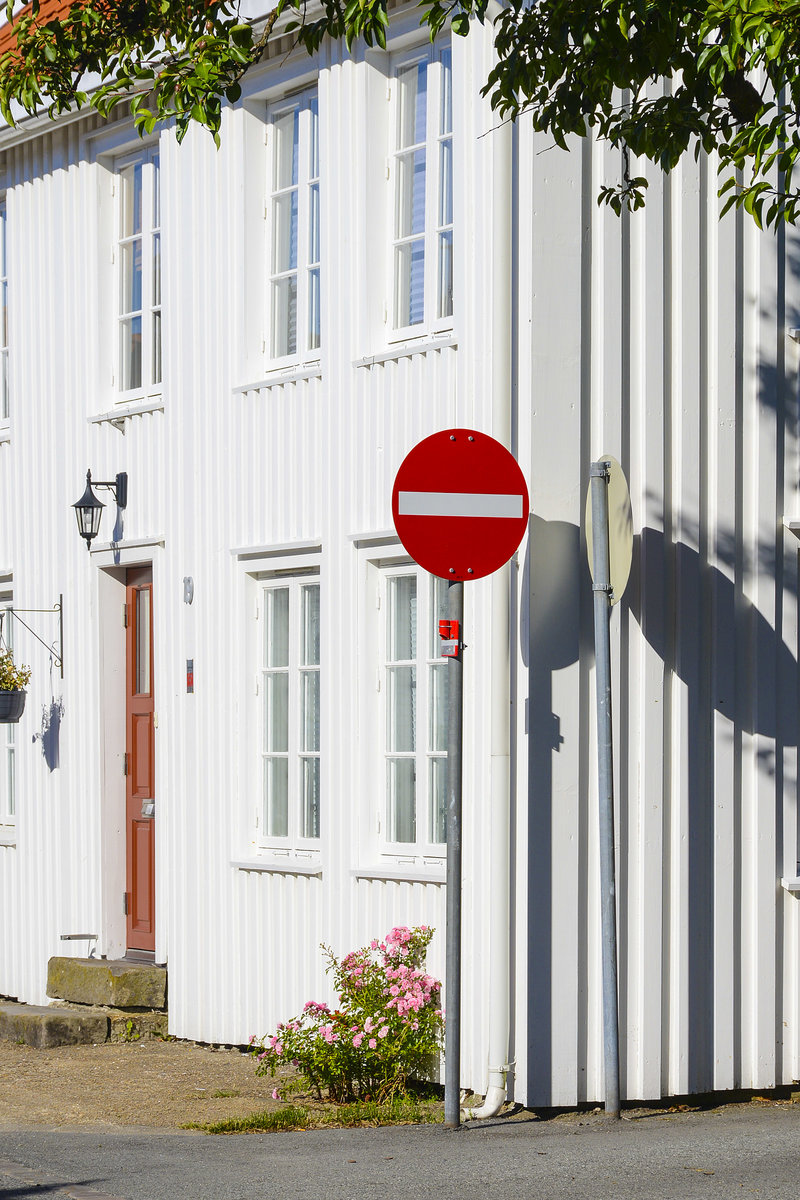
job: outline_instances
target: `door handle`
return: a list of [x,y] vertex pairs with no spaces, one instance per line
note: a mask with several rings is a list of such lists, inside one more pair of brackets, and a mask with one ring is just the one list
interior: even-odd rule
[[144,818],[150,818],[154,817],[155,805],[155,800],[148,798],[142,799],[141,816]]

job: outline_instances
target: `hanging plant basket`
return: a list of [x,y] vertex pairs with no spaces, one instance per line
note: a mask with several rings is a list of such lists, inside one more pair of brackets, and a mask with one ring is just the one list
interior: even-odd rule
[[15,690],[0,690],[0,723],[14,723],[18,722],[24,710],[27,692],[21,689]]

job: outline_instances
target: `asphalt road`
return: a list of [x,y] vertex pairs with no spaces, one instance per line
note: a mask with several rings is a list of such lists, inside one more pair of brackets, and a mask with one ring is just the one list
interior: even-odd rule
[[800,1106],[734,1105],[706,1112],[655,1115],[617,1122],[593,1115],[548,1121],[527,1118],[480,1123],[452,1132],[438,1126],[299,1132],[261,1135],[213,1136],[125,1130],[0,1130],[0,1197],[5,1200],[36,1196],[71,1197],[75,1200],[218,1200],[394,1200],[401,1197],[470,1200],[477,1197],[570,1200],[657,1200],[750,1197],[796,1200],[800,1186]]

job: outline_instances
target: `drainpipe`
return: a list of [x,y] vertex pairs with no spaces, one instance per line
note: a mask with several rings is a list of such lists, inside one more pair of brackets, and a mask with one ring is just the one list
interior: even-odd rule
[[[482,1107],[462,1110],[462,1119],[483,1119],[496,1116],[506,1099],[510,1011],[509,931],[510,927],[510,678],[510,567],[508,563],[491,576],[490,793],[489,979],[488,1086]],[[506,120],[491,133],[493,185],[492,226],[492,436],[511,449],[512,329],[512,123]]]

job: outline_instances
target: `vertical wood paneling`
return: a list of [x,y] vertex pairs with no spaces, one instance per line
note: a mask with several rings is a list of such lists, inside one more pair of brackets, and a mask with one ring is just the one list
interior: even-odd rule
[[[59,935],[110,929],[115,870],[105,852],[116,817],[104,772],[99,560],[79,545],[70,508],[89,466],[96,477],[130,474],[122,540],[160,539],[134,554],[153,561],[156,586],[158,953],[170,963],[170,1029],[178,1036],[238,1044],[294,1013],[308,997],[330,999],[319,943],[341,954],[402,923],[436,926],[429,968],[444,974],[444,886],[361,878],[363,829],[377,803],[373,750],[358,722],[373,651],[364,638],[364,557],[353,536],[391,529],[390,484],[406,451],[435,429],[458,423],[491,430],[492,179],[491,110],[475,91],[488,66],[489,34],[456,44],[457,164],[457,345],[410,346],[389,357],[375,297],[384,237],[381,182],[365,177],[381,156],[368,137],[384,123],[381,65],[330,48],[320,83],[325,199],[325,344],[320,368],[299,379],[259,381],[263,242],[262,102],[226,113],[221,150],[195,129],[181,146],[163,133],[164,409],[128,418],[123,431],[89,419],[110,409],[110,166],[90,148],[100,118],[51,127],[7,150],[13,404],[10,444],[0,444],[0,499],[6,512],[0,566],[13,568],[16,605],[47,608],[65,593],[65,680],[50,672],[45,650],[23,646],[35,673],[18,740],[19,815],[16,846],[0,846],[0,903],[5,913],[0,992],[41,1003],[48,955],[87,952]],[[587,142],[566,155],[540,144],[523,121],[514,134],[514,435],[532,496],[531,531],[513,575],[516,613],[512,846],[512,1033],[516,1099],[535,1106],[603,1098],[591,592],[582,529],[589,461],[605,450],[620,459],[630,481],[635,529],[632,581],[612,616],[623,1088],[629,1098],[789,1082],[800,1074],[800,901],[779,886],[797,871],[797,547],[782,518],[800,516],[797,351],[785,343],[786,326],[799,323],[797,235],[761,235],[739,214],[718,223],[714,165],[685,161],[669,179],[652,170],[646,210],[620,220],[594,203],[598,187],[620,173],[618,154]],[[320,877],[239,870],[255,800],[244,772],[248,694],[244,591],[248,568],[233,549],[322,539],[324,840]],[[482,1089],[486,1079],[489,876],[489,584],[469,589],[465,753],[463,1084]],[[51,704],[63,702],[59,768],[49,771],[37,735]],[[185,659],[195,659],[195,694],[185,693]],[[183,576],[195,579],[195,604],[182,603]]]

